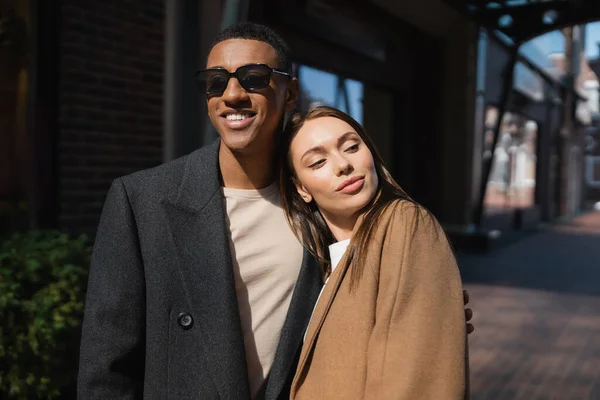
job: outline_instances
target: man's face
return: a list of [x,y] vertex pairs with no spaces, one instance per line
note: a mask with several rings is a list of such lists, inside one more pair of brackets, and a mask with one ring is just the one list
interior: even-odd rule
[[[263,89],[248,91],[243,88],[235,77],[230,78],[226,89],[221,95],[207,95],[207,103],[209,116],[225,145],[234,153],[244,153],[261,151],[268,152],[272,150],[277,129],[284,112],[293,109],[297,96],[297,82],[279,74],[272,73],[269,86]],[[276,51],[267,43],[255,40],[231,39],[216,44],[210,52],[207,63],[207,68],[221,67],[231,72],[244,65],[258,63],[265,64],[272,68],[279,68]]]

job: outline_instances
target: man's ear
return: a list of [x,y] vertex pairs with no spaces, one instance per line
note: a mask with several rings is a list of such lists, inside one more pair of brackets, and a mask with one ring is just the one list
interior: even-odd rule
[[292,178],[292,179],[297,191],[301,197],[306,203],[309,203],[313,200],[312,196],[301,183],[298,179],[294,178]]
[[285,104],[285,111],[290,112],[294,110],[297,104],[299,96],[299,83],[296,77],[293,77],[289,80],[286,91]]

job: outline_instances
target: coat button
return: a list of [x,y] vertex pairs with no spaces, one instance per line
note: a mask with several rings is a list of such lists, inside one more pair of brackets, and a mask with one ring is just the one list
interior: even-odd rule
[[188,330],[192,328],[193,324],[193,320],[192,316],[188,313],[180,313],[178,317],[178,323],[183,329]]

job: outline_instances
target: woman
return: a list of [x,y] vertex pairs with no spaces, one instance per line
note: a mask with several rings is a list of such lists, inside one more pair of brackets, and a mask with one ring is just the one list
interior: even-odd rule
[[291,399],[368,399],[453,400],[467,398],[466,337],[461,281],[455,259],[445,234],[433,216],[409,197],[392,178],[360,124],[339,110],[319,106],[302,116],[294,116],[283,143],[285,158],[282,162],[281,185],[282,202],[289,222],[299,239],[318,258],[326,282],[307,330],[297,371],[291,389]]

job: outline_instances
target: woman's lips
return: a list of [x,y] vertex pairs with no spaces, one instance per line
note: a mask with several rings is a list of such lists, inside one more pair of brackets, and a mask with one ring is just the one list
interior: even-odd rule
[[340,185],[337,190],[342,193],[348,194],[352,194],[357,192],[361,190],[364,184],[364,177],[355,177],[357,178],[352,178],[346,181]]

